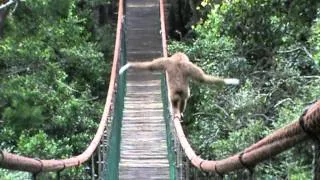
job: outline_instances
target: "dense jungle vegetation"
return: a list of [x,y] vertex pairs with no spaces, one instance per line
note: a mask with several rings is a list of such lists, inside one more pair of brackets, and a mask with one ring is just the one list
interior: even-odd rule
[[[97,125],[101,117],[105,100],[109,72],[113,55],[114,33],[117,7],[108,0],[34,0],[32,1],[21,1],[16,8],[12,7],[0,10],[1,17],[0,36],[0,129],[0,149],[28,156],[42,158],[62,158],[80,154],[86,148],[96,131]],[[67,170],[62,173],[63,179],[89,179],[85,171],[81,165],[78,169]],[[0,179],[26,179],[30,175],[25,173],[12,174],[0,169]],[[50,175],[44,175],[43,179],[50,179]]]
[[[193,146],[203,158],[212,159],[221,159],[238,152],[277,129],[299,118],[308,104],[320,97],[320,78],[319,74],[320,52],[320,2],[316,0],[299,1],[295,0],[229,0],[223,1],[203,0],[199,1],[181,1],[174,6],[179,7],[191,7],[185,9],[193,13],[180,12],[173,15],[172,20],[181,22],[184,26],[172,26],[171,33],[173,38],[169,47],[171,52],[178,51],[186,52],[192,61],[204,68],[207,73],[223,76],[240,78],[242,84],[237,87],[227,87],[220,89],[215,89],[209,86],[194,84],[191,90],[191,98],[188,104],[187,120],[188,136]],[[259,179],[312,179],[312,143],[301,143],[294,148],[258,165],[255,169],[255,176]],[[244,171],[241,171],[225,175],[226,179],[241,179]],[[207,179],[208,174],[196,172],[194,176],[199,176]]]
[[[188,137],[198,154],[207,159],[221,159],[238,152],[277,129],[299,118],[306,106],[318,98],[320,93],[320,0],[314,0],[185,0],[176,0],[171,2],[172,6],[170,18],[169,47],[170,52],[182,51],[189,55],[191,60],[203,68],[209,74],[238,78],[242,81],[240,86],[223,88],[219,89],[204,85],[192,84],[191,95],[185,117]],[[93,136],[101,116],[105,99],[113,47],[116,5],[117,1],[105,0],[26,0],[20,2],[18,6],[0,10],[0,149],[24,155],[42,158],[62,158],[81,153]],[[259,179],[289,179],[296,180],[312,178],[313,142],[306,142],[298,145],[288,151],[258,165],[255,169],[255,176]],[[89,178],[82,165],[78,168],[63,171],[63,178],[84,179]],[[0,179],[7,180],[30,177],[28,173],[18,173],[0,169]],[[207,174],[197,171],[192,171],[192,178],[208,179],[213,174]],[[240,179],[245,171],[240,171],[225,175],[227,179]],[[42,177],[50,180],[50,173]]]

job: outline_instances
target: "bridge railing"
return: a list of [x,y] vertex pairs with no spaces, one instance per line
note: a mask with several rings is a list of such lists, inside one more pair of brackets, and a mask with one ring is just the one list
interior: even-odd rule
[[[170,103],[170,100],[168,96],[167,85],[167,73],[162,78],[162,98],[164,109],[164,117],[166,121],[167,141],[169,158],[170,166],[170,179],[185,180],[189,180],[189,163],[187,163],[187,159],[184,152],[179,140],[175,132],[174,128],[174,124],[172,120],[172,111]],[[167,46],[167,36],[165,22],[166,22],[165,7],[165,0],[160,0],[160,15],[161,27],[162,43],[162,47],[163,51],[162,53],[163,57],[168,57]]]
[[[92,163],[90,170],[93,178],[98,175],[96,173],[103,173],[103,167],[102,165],[106,159],[105,154],[100,150],[106,151],[108,146],[108,135],[110,120],[112,110],[113,99],[117,82],[119,63],[121,44],[121,37],[123,13],[123,0],[119,0],[118,15],[117,31],[114,52],[113,62],[112,69],[110,77],[109,87],[103,114],[100,121],[99,126],[94,137],[85,151],[79,155],[65,159],[39,159],[22,156],[8,152],[4,151],[0,151],[0,168],[2,168],[14,170],[32,172],[34,179],[38,173],[45,172],[54,171],[58,172],[58,178],[61,171],[67,168],[77,167],[87,161],[91,158]],[[98,170],[99,171],[95,172],[95,165],[96,159],[98,162]],[[95,152],[97,152],[96,157],[94,155]]]
[[[320,141],[318,136],[320,133],[320,100],[318,100],[301,116],[299,120],[280,129],[267,136],[261,140],[240,152],[227,158],[220,160],[206,160],[197,155],[189,143],[184,133],[183,126],[182,128],[180,114],[173,114],[171,117],[171,131],[174,146],[176,162],[176,179],[188,179],[189,165],[188,167],[189,162],[194,166],[204,172],[214,172],[220,176],[226,173],[240,169],[248,169],[251,173],[255,165],[280,153],[296,145],[296,144],[304,142],[313,138],[317,142],[316,149],[320,149],[319,145]],[[167,49],[165,29],[164,0],[160,0],[161,19],[163,48],[163,56],[167,56]],[[319,179],[320,169],[318,164],[315,165],[314,179]],[[315,152],[315,156],[319,157],[320,152]],[[169,103],[167,108],[172,107]],[[187,156],[188,162],[184,161]],[[252,173],[250,178],[253,178]],[[317,158],[316,161],[320,161]]]
[[[106,179],[118,179],[119,175],[120,150],[121,133],[121,129],[123,116],[124,103],[124,99],[126,92],[126,72],[124,72],[124,74],[118,77],[114,107],[113,115],[113,119],[111,127],[111,133],[109,137],[109,146],[112,147],[106,152],[107,156],[108,154],[106,167],[104,168],[106,172],[105,173],[104,177],[106,177]],[[126,64],[127,60],[126,43],[126,30],[125,15],[122,19],[121,41],[120,56],[120,67]]]
[[276,131],[254,144],[237,154],[229,157],[225,159],[216,161],[203,159],[196,155],[185,136],[182,128],[180,123],[180,119],[179,115],[175,115],[174,121],[174,125],[177,137],[178,137],[184,151],[188,158],[194,166],[204,171],[210,171],[215,172],[221,175],[239,169],[249,169],[253,168],[256,164],[262,161],[270,158],[296,145],[297,144],[313,138],[317,138],[317,136],[320,132],[320,101],[315,102],[299,120],[292,123]]

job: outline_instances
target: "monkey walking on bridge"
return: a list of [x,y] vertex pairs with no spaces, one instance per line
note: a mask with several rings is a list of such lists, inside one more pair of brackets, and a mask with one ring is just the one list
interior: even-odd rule
[[174,115],[179,114],[183,117],[183,113],[185,110],[187,101],[190,95],[189,82],[188,82],[190,78],[197,81],[201,83],[205,83],[219,85],[235,85],[239,84],[239,80],[232,78],[221,78],[205,74],[201,68],[190,62],[188,56],[183,53],[179,52],[174,54],[170,57],[163,57],[155,59],[149,62],[130,62],[124,66],[120,68],[119,74],[121,74],[129,68],[150,70],[151,71],[166,71],[168,75],[168,79],[169,93],[170,99],[172,106]]

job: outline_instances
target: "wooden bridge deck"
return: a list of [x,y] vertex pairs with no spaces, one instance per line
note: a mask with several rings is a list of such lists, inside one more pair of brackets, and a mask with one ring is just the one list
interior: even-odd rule
[[[127,74],[127,93],[125,99],[125,103],[121,134],[121,146],[119,170],[119,179],[125,180],[126,179],[130,180],[135,179],[139,180],[148,179],[157,179],[162,180],[169,179],[169,169],[168,154],[167,150],[165,122],[163,116],[163,107],[161,98],[160,73],[153,73],[145,71],[129,70]],[[152,60],[153,58],[161,56],[162,48],[160,29],[159,4],[159,0],[126,0],[127,42],[127,53],[128,61],[141,61]]]

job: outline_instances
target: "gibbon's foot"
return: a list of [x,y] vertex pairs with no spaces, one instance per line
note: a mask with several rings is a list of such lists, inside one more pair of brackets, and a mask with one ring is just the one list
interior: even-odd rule
[[183,114],[181,112],[180,116],[178,115],[173,114],[174,119],[177,118],[178,118],[180,122],[183,122],[184,118]]
[[228,79],[224,79],[225,84],[232,85],[238,85],[239,83],[239,79],[231,78],[226,78]]
[[182,112],[180,115],[180,122],[183,122],[184,120],[184,116]]

